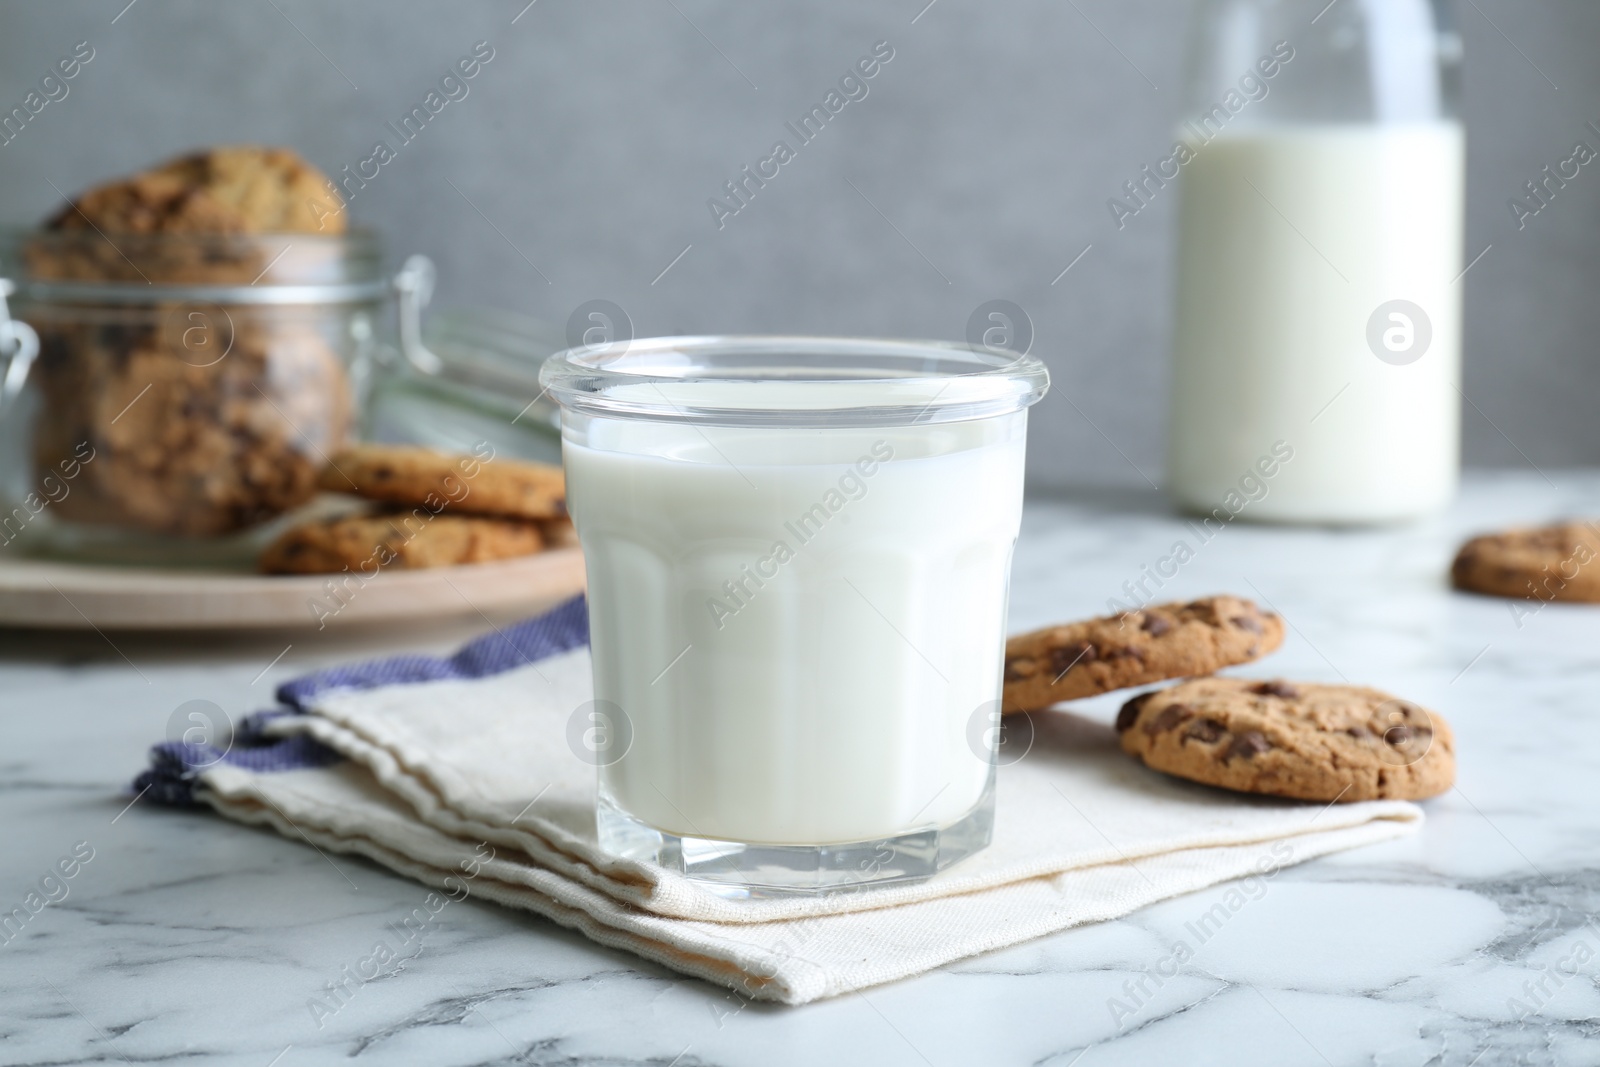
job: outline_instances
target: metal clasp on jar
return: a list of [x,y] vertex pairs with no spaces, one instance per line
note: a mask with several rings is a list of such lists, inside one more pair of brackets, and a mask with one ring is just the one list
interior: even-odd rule
[[437,276],[434,263],[427,255],[413,254],[406,261],[392,283],[397,295],[400,349],[403,356],[418,372],[431,377],[439,374],[444,368],[443,359],[427,348],[422,339],[421,317],[423,308],[431,301]]
[[39,338],[31,326],[10,316],[7,299],[14,291],[14,284],[8,279],[0,278],[0,368],[4,369],[0,377],[0,411],[21,391],[39,349]]

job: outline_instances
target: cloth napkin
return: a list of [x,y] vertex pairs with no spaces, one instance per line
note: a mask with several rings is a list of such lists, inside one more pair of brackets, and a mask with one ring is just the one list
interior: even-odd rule
[[227,748],[162,743],[134,786],[167,803],[208,805],[229,818],[265,826],[328,851],[356,853],[451,895],[463,893],[529,911],[672,969],[731,987],[744,997],[798,1004],[871,986],[1077,925],[1121,916],[1153,902],[1232,879],[1267,879],[1286,864],[1415,832],[1424,818],[1418,806],[1400,801],[1323,806],[1235,795],[1158,775],[1120,753],[1112,729],[1064,710],[1034,713],[1031,746],[1019,760],[1022,730],[1011,729],[998,778],[994,844],[925,882],[811,896],[729,900],[661,866],[613,859],[600,851],[594,830],[595,768],[575,756],[565,740],[569,716],[592,697],[586,603],[579,597],[541,616],[477,639],[448,659],[411,655],[323,671],[280,686],[282,708],[247,718]]

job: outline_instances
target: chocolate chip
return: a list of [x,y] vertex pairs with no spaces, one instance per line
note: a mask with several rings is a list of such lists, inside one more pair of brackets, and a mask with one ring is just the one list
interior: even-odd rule
[[1144,729],[1147,735],[1153,736],[1159,733],[1171,730],[1195,714],[1192,708],[1180,703],[1175,703],[1166,707],[1151,720],[1145,724]]
[[1225,758],[1231,758],[1236,757],[1248,759],[1265,752],[1273,747],[1263,734],[1257,731],[1249,731],[1240,735],[1229,748]]
[[1005,667],[1004,680],[1010,682],[1022,681],[1037,673],[1038,665],[1035,660],[1025,657],[1007,660]]
[[1119,647],[1103,648],[1099,650],[1098,658],[1106,662],[1129,658],[1139,659],[1142,663],[1144,659],[1144,652],[1137,647],[1130,646],[1126,647]]
[[1063,674],[1077,664],[1092,662],[1099,658],[1099,652],[1093,644],[1079,641],[1052,650],[1050,656],[1051,667],[1057,676]]
[[1230,622],[1237,627],[1253,633],[1259,634],[1263,632],[1263,628],[1259,619],[1252,616],[1240,616],[1231,619]]
[[1413,732],[1409,726],[1397,725],[1386,730],[1383,735],[1385,742],[1394,747],[1403,747],[1413,739]]
[[1365,740],[1370,739],[1373,735],[1371,730],[1364,726],[1359,725],[1345,730],[1348,735],[1359,740]]
[[1252,691],[1260,695],[1279,697],[1286,700],[1296,700],[1300,695],[1300,691],[1293,685],[1281,680],[1273,680],[1257,684]]
[[1127,701],[1120,710],[1116,720],[1115,727],[1118,733],[1124,732],[1133,726],[1143,708],[1154,696],[1154,691],[1137,696]]
[[1147,613],[1141,625],[1141,629],[1153,636],[1158,637],[1173,630],[1172,623],[1161,616]]
[[1186,732],[1185,736],[1205,743],[1214,743],[1227,733],[1226,728],[1220,723],[1211,719],[1203,719],[1190,726]]

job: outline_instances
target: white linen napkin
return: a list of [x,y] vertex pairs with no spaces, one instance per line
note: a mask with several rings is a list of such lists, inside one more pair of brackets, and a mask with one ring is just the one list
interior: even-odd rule
[[567,717],[592,697],[588,649],[581,645],[545,655],[520,654],[519,665],[484,673],[379,681],[408,671],[353,672],[351,684],[286,685],[297,711],[268,721],[268,736],[314,740],[347,758],[299,763],[234,757],[191,772],[194,797],[234,820],[264,824],[330,851],[357,853],[430,886],[523,908],[684,973],[732,987],[742,996],[798,1004],[914,975],[945,963],[1081,924],[1122,916],[1147,904],[1231,879],[1269,877],[1284,865],[1417,831],[1422,809],[1401,801],[1322,806],[1235,795],[1163,777],[1121,754],[1111,728],[1062,710],[1035,713],[1031,750],[999,771],[995,839],[990,848],[925,882],[816,896],[729,900],[670,870],[608,857],[599,850],[594,828],[595,770],[568,750]]

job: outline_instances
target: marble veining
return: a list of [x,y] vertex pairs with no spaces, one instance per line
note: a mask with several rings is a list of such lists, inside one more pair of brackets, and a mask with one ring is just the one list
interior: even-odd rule
[[[282,1067],[313,1063],[604,1065],[975,1064],[1104,1067],[1115,1064],[1495,1065],[1600,1064],[1600,808],[1593,797],[1600,770],[1600,608],[1523,605],[1449,593],[1443,573],[1461,536],[1500,524],[1600,511],[1600,475],[1476,477],[1450,515],[1400,530],[1346,531],[1228,526],[1157,586],[1147,569],[1193,532],[1150,491],[1102,490],[1030,503],[1016,557],[1011,621],[1016,629],[1099,612],[1139,583],[1161,600],[1229,590],[1270,602],[1292,623],[1284,650],[1245,673],[1378,684],[1446,714],[1459,737],[1460,788],[1427,804],[1428,824],[1417,836],[1288,868],[1250,890],[1224,885],[1102,923],[951,965],[927,976],[796,1009],[747,1002],[526,915],[469,900],[447,908],[427,934],[404,941],[397,925],[424,897],[422,888],[352,856],[328,856],[272,833],[134,801],[123,788],[179,703],[203,697],[238,715],[268,704],[273,684],[316,667],[403,648],[443,652],[467,634],[461,627],[359,634],[169,637],[9,634],[0,642],[0,707],[7,743],[0,755],[0,913],[15,907],[76,847],[94,853],[0,950],[0,1064],[195,1063]],[[376,979],[339,986],[341,975],[383,940],[398,950]],[[1120,697],[1084,702],[1084,712],[1110,720]],[[262,668],[290,642],[293,649],[261,679]]]

